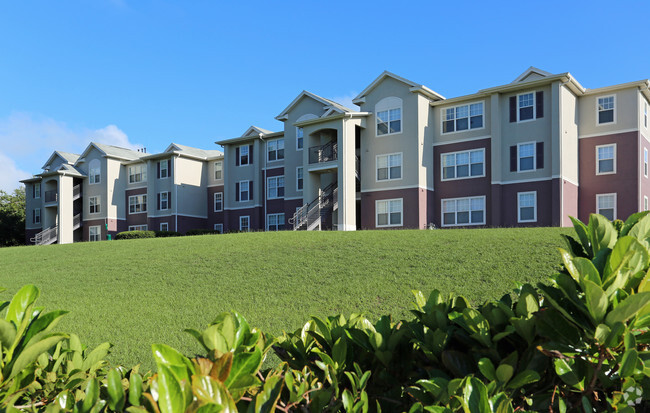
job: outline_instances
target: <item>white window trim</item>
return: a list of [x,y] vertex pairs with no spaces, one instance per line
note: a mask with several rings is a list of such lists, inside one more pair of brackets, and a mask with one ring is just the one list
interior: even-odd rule
[[[98,226],[89,226],[89,242],[94,242],[101,241],[101,226],[97,225]],[[94,235],[97,237],[97,239],[92,239],[93,234],[91,234],[91,230],[93,229],[95,229],[97,230],[97,234]]]
[[[169,231],[169,223],[165,222],[161,222],[160,225],[160,231]],[[163,224],[166,228],[163,229]]]
[[221,223],[217,224],[214,224],[213,230],[214,229],[215,231],[219,231],[220,234],[223,234],[223,224]]
[[[403,152],[398,152],[396,153],[392,153],[376,155],[375,174],[375,182],[381,182],[396,181],[403,180],[404,173],[403,162]],[[378,157],[389,157],[392,155],[399,155],[400,159],[400,178],[390,178],[379,180],[378,177]],[[390,177],[390,166],[388,166],[388,174]]]
[[[440,153],[440,181],[449,181],[470,179],[477,178],[481,178],[486,176],[486,165],[485,148],[479,148],[475,149],[472,149],[460,151],[452,152]],[[470,158],[470,162],[469,165],[471,174],[471,153],[477,151],[483,151],[483,171],[481,175],[462,177],[444,178],[444,168],[443,157],[446,155],[455,155],[459,153],[467,153]]]
[[[282,158],[278,158],[278,153],[279,149],[277,146],[281,140],[283,142],[283,146],[282,150],[284,151],[285,147],[284,146],[284,139],[282,138],[277,138],[279,139],[275,139],[267,141],[266,142],[266,150],[267,162],[280,162],[285,160],[284,152]],[[270,153],[269,144],[273,142],[276,142],[276,150],[275,148],[276,155],[276,159],[272,160],[270,158]],[[304,145],[304,139],[303,141],[303,147]]]
[[[89,215],[93,215],[100,214],[101,212],[101,206],[100,202],[101,198],[100,196],[91,196],[89,197],[88,198],[88,207]],[[96,212],[90,212],[90,201],[91,199],[95,199],[95,206]],[[96,207],[99,206],[99,208]]]
[[[441,199],[440,208],[440,219],[441,227],[457,227],[476,226],[485,225],[487,212],[486,196],[472,196],[470,197],[449,198]],[[483,221],[480,223],[469,223],[457,224],[459,223],[451,224],[444,224],[444,211],[443,207],[444,201],[456,201],[460,200],[469,199],[471,204],[471,200],[477,198],[483,198]],[[471,219],[471,209],[470,212],[470,221]],[[458,212],[456,210],[456,215]]]
[[[133,165],[129,165],[127,169],[128,175],[128,176],[127,180],[128,184],[134,184],[144,182],[148,181],[147,180],[147,164],[137,164]],[[131,180],[132,175],[135,178],[138,174],[138,173],[131,174],[132,168],[135,172],[135,168],[140,168],[140,172],[139,173],[141,179],[139,180]]]
[[[279,175],[277,176],[267,177],[266,188],[267,199],[269,200],[276,199],[284,199],[284,195],[280,196],[279,194],[279,190],[280,186],[278,184],[279,178],[283,178],[283,182],[284,180],[284,175]],[[269,195],[270,183],[273,180],[277,181],[276,182],[276,195],[277,196],[273,197]],[[286,183],[285,181],[283,186],[281,187],[284,188],[284,191],[286,195]]]
[[[528,191],[524,192],[517,192],[517,213],[518,217],[517,222],[520,223],[526,223],[537,222],[537,191]],[[533,193],[534,197],[534,204],[533,206],[534,210],[533,219],[529,220],[524,220],[521,218],[521,214],[520,195],[528,195]]]
[[[239,202],[249,202],[250,200],[250,185],[248,180],[241,180],[243,181],[239,181]],[[242,197],[243,190],[242,189],[242,183],[246,183],[247,187],[247,200],[243,200]]]
[[[440,135],[449,135],[461,133],[465,133],[471,131],[478,131],[486,128],[485,123],[486,116],[485,115],[486,101],[473,101],[465,104],[445,107],[441,108],[440,117]],[[483,104],[483,111],[482,115],[481,115],[483,119],[482,124],[483,126],[479,128],[471,128],[471,124],[472,123],[468,124],[468,129],[459,131],[456,130],[452,132],[444,132],[444,122],[446,119],[446,110],[449,109],[454,108],[454,111],[458,107],[464,106],[468,106],[468,114],[471,105],[481,103]],[[468,115],[468,122],[470,122],[471,115]]]
[[[35,211],[34,216],[33,224],[40,224],[41,222],[41,208],[35,208],[34,211]],[[36,217],[38,217],[38,221],[36,221]],[[37,212],[39,213],[36,213]]]
[[[250,152],[250,148],[248,144],[244,145],[242,145],[238,146],[239,150],[239,165],[237,166],[246,166],[251,165]],[[245,147],[248,152],[247,155],[247,163],[244,164],[242,161],[242,148]]]
[[[378,228],[395,227],[399,227],[403,226],[404,218],[404,211],[403,198],[393,198],[391,199],[383,199],[375,201],[375,226]],[[399,201],[401,206],[400,223],[398,224],[390,224],[390,201]],[[389,207],[388,212],[388,224],[384,225],[379,225],[378,220],[378,202],[387,202]]]
[[136,199],[136,204],[133,206],[137,205],[137,198],[138,196],[142,196],[146,197],[146,194],[137,194],[139,195],[135,195],[129,196],[128,203],[128,213],[129,215],[146,214],[148,210],[148,199],[146,200],[147,205],[144,211],[136,212],[131,212],[131,199],[134,198]]
[[[214,169],[214,173],[213,176],[215,181],[218,180],[223,180],[223,161],[215,161],[213,165]],[[217,168],[217,164],[220,164],[221,166],[220,173],[221,171],[221,177],[219,178],[216,177],[216,174],[218,170]]]
[[[595,118],[596,126],[613,125],[617,124],[617,107],[616,96],[615,94],[613,95],[604,95],[596,97],[595,102],[596,116]],[[614,106],[613,111],[613,120],[612,122],[600,123],[599,120],[599,102],[598,104],[599,99],[603,98],[607,98],[609,97],[613,97],[613,102]]]
[[[170,206],[168,191],[164,191],[159,193],[160,197],[160,210],[170,210],[171,208],[171,204]],[[167,195],[167,206],[166,208],[162,208],[162,206],[163,198],[162,200],[163,195],[164,193],[166,197]]]
[[[378,102],[375,106],[374,120],[375,126],[375,138],[381,138],[387,136],[402,134],[404,129],[404,119],[403,100],[396,96],[390,96],[384,98]],[[400,109],[400,131],[392,133],[378,134],[378,113],[386,111],[390,114],[390,110],[394,110],[396,109]],[[390,99],[399,100],[400,104],[398,105],[387,103],[382,103],[386,99]],[[389,128],[390,126],[390,119],[389,121]]]
[[648,197],[646,196],[644,196],[644,210],[648,211]]
[[[223,192],[215,192],[213,195],[213,206],[214,212],[222,212],[223,210]],[[221,209],[217,209],[217,196],[220,195],[221,195]]]
[[[595,146],[596,175],[609,175],[616,174],[617,168],[617,161],[616,163],[617,155],[617,145],[618,144],[614,143],[613,144],[609,144],[599,145]],[[598,149],[604,147],[611,147],[609,146],[613,146],[614,150],[613,157],[613,171],[609,172],[599,172],[599,168]]]
[[[266,225],[266,232],[271,231],[270,228],[270,217],[272,216],[276,216],[276,217],[282,216],[283,220],[283,222],[282,226],[285,226],[286,224],[284,215],[286,214],[282,213],[274,213],[272,214],[267,214]],[[276,226],[280,226],[277,223],[277,217],[276,219]],[[279,231],[281,230],[279,229],[275,230],[273,230],[274,232]]]
[[[89,185],[93,185],[102,183],[101,182],[101,163],[98,159],[94,159],[89,162],[88,179]],[[95,164],[99,165],[97,169],[92,168],[92,166],[93,162],[97,162]],[[100,171],[97,175],[93,174],[94,169]],[[99,176],[99,180],[98,181],[95,177],[98,175]]]
[[[531,141],[527,142],[524,142],[517,144],[517,173],[522,173],[533,172],[537,170],[537,141]],[[521,170],[520,165],[521,156],[520,155],[520,148],[522,145],[526,145],[529,144],[533,144],[533,168],[529,170]]]
[[[34,187],[38,186],[38,196],[33,196],[35,197],[32,199],[40,199],[41,197],[42,186],[41,183],[37,182],[38,183],[34,183]],[[34,189],[34,194],[36,195],[36,189]]]
[[[302,151],[304,148],[305,141],[304,134],[304,128],[298,127],[296,127],[296,151]],[[303,134],[302,138],[303,142],[303,147],[301,148],[298,147],[298,138],[299,140],[298,134],[298,130],[301,129],[303,130]]]
[[600,214],[599,205],[599,198],[601,197],[608,196],[612,196],[613,194],[614,200],[614,205],[613,220],[617,219],[617,193],[604,193],[602,194],[596,194],[596,206],[595,210],[597,214]]
[[[298,192],[302,192],[304,189],[304,184],[305,180],[304,173],[304,168],[301,166],[297,167],[296,168],[296,191]],[[298,170],[302,170],[303,172],[303,188],[299,189],[298,182]]]
[[[171,160],[172,159],[165,159],[167,160],[160,161],[160,178],[158,179],[168,179],[170,176],[169,171],[169,167]],[[166,172],[166,176],[164,176],[163,178],[162,173],[164,169]],[[166,164],[165,168],[163,168],[163,162]]]
[[[644,107],[643,111],[644,123],[644,128],[647,129],[648,127],[648,105],[647,101],[644,100]],[[615,106],[616,108],[616,105]]]
[[[538,91],[529,91],[527,92],[521,93],[516,95],[517,123],[523,123],[530,122],[536,120],[537,120],[536,107],[536,92]],[[533,106],[532,104],[533,111],[533,115],[531,119],[521,120],[520,119],[520,114],[519,97],[523,95],[527,95],[532,93],[533,97]]]
[[131,225],[128,227],[128,231],[148,231],[148,225],[146,224],[142,224],[140,225]]
[[243,231],[242,226],[242,221],[244,218],[248,219],[248,227],[247,232],[250,232],[251,223],[250,220],[250,216],[246,215],[248,216],[239,216],[239,230],[242,231]]
[[644,176],[646,178],[648,178],[648,170],[650,166],[649,163],[650,160],[648,158],[648,149],[646,148],[644,148],[643,160]]

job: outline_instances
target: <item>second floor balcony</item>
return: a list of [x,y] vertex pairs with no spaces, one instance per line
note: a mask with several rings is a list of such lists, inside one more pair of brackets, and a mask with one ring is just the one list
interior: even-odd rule
[[309,163],[313,164],[334,161],[338,159],[338,146],[336,141],[332,141],[321,146],[309,147]]
[[45,191],[44,195],[45,199],[45,203],[53,203],[57,202],[57,190],[48,190],[50,191]]

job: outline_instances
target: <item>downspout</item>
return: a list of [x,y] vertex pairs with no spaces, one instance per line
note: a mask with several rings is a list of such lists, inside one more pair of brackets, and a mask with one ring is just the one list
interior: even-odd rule
[[[264,142],[263,133],[259,133],[259,139],[261,140],[262,144],[261,144],[263,152],[264,165],[263,170],[263,180],[262,184],[263,192],[263,215],[264,231],[267,231],[267,201],[266,197],[267,187],[266,188],[267,183],[267,179],[266,174],[267,176],[266,165],[266,148],[262,147]],[[250,228],[250,222],[249,225]]]
[[[558,105],[559,109],[559,117],[558,115],[559,123],[559,142],[560,147],[559,154],[560,160],[559,158],[560,172],[559,170],[560,178],[560,192],[559,196],[560,202],[560,219],[559,226],[562,227],[564,220],[564,187],[563,162],[562,160],[563,156],[562,149],[563,131],[562,124],[563,126],[562,111],[562,89],[571,79],[567,77],[567,80],[561,83],[558,90],[559,91],[558,96],[559,100]],[[551,169],[551,171],[551,177],[553,174]],[[578,174],[579,172],[579,165],[578,167]]]
[[175,231],[179,232],[178,231],[178,194],[177,196],[178,190],[178,186],[175,181],[176,168],[177,166],[175,163],[175,158],[176,157],[172,156],[171,160],[173,163],[172,173],[174,174],[174,177],[172,177],[172,181],[174,185],[175,193]]

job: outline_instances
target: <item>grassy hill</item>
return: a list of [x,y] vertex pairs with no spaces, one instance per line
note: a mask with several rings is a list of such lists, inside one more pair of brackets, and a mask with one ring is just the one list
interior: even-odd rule
[[63,309],[70,311],[57,330],[77,333],[85,345],[94,346],[107,340],[115,344],[110,361],[129,366],[142,361],[146,369],[154,366],[149,348],[152,343],[166,343],[189,355],[200,351],[193,338],[182,331],[186,328],[203,329],[220,312],[235,310],[244,315],[251,325],[273,334],[298,328],[312,315],[323,316],[356,312],[375,318],[390,313],[395,318],[409,317],[413,289],[428,292],[433,289],[465,296],[475,303],[498,297],[511,290],[516,282],[541,282],[559,266],[557,247],[562,246],[561,233],[573,233],[568,229],[549,228],[464,230],[254,233],[104,242],[0,249],[0,286],[7,288],[0,298],[7,300],[24,284],[33,283],[41,289],[40,304],[48,310]]

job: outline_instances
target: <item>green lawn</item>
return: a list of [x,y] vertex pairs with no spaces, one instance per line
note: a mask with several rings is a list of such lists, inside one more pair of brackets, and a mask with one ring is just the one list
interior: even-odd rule
[[142,361],[146,369],[154,367],[149,347],[153,343],[166,343],[189,355],[200,350],[192,337],[183,332],[184,327],[202,329],[220,312],[234,310],[244,315],[250,324],[273,334],[298,328],[312,315],[322,316],[360,312],[373,318],[390,313],[395,318],[409,317],[413,289],[429,292],[432,288],[465,296],[475,303],[498,297],[512,289],[516,282],[536,282],[545,280],[560,264],[557,248],[564,245],[559,235],[573,233],[568,229],[548,228],[520,229],[362,231],[356,232],[294,232],[237,234],[104,242],[0,249],[0,286],[7,288],[0,298],[7,299],[24,284],[33,283],[41,289],[40,303],[48,310],[65,309],[71,311],[57,329],[79,334],[83,343],[94,346],[106,340],[115,344],[109,361],[130,366]]

